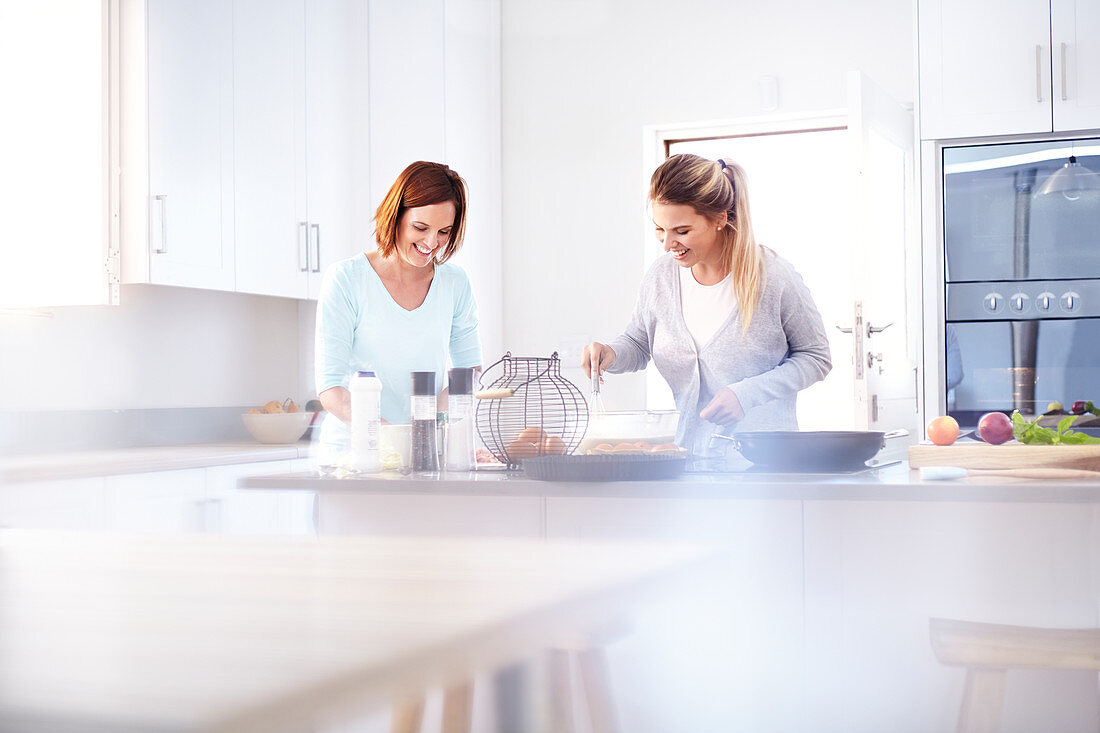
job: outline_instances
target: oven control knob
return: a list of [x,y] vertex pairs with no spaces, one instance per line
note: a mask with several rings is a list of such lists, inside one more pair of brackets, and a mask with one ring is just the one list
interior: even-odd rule
[[1004,305],[1004,297],[999,293],[993,292],[986,295],[983,300],[983,306],[986,311],[990,313],[997,313],[1001,311]]
[[1080,306],[1080,295],[1076,292],[1072,291],[1068,291],[1061,296],[1060,301],[1063,311],[1069,313],[1073,313],[1079,310]]
[[1050,309],[1055,299],[1055,294],[1048,292],[1043,292],[1038,295],[1036,299],[1036,309],[1041,312],[1049,312]]
[[1023,293],[1016,293],[1009,298],[1010,308],[1017,313],[1021,313],[1026,310],[1030,299],[1029,296]]

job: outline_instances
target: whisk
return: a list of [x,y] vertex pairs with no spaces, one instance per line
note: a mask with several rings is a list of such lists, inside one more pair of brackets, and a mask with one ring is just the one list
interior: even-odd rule
[[597,369],[593,366],[592,371],[592,389],[590,399],[589,410],[591,415],[601,415],[606,412],[600,393],[600,386],[601,378]]

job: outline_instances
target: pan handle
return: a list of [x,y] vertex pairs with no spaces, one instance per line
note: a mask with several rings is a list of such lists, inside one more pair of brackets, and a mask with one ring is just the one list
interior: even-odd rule
[[741,454],[742,447],[740,440],[735,437],[717,433],[713,433],[707,450],[713,451],[718,449],[715,439],[719,439],[731,442],[735,451]]

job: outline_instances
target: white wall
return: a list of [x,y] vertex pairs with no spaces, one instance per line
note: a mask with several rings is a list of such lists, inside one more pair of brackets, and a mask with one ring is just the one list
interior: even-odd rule
[[[642,129],[643,125],[837,109],[846,106],[845,73],[862,69],[901,103],[915,98],[913,10],[911,0],[843,0],[833,3],[787,0],[769,4],[738,0],[560,0],[553,2],[506,1],[503,5],[503,287],[504,345],[515,354],[538,355],[564,349],[563,359],[576,361],[576,346],[589,338],[606,340],[620,332],[629,318],[643,271],[643,243],[653,234],[643,226],[645,185],[650,172],[642,169]],[[609,378],[602,395],[609,410],[644,406],[644,378],[640,375]],[[765,74],[778,77],[779,109],[765,114],[757,106],[756,81]],[[582,385],[579,369],[570,368],[566,375]],[[829,186],[828,171],[809,171]]]
[[0,313],[0,405],[6,410],[86,410],[260,405],[270,399],[308,399],[300,380],[298,300],[178,288],[134,285],[122,287],[120,306],[55,308],[48,318]]

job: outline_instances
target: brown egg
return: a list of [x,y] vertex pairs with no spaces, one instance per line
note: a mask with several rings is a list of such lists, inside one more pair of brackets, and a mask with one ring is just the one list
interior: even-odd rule
[[525,441],[516,440],[508,444],[506,452],[508,457],[511,461],[519,461],[525,458],[532,457],[539,455],[538,445]]
[[530,443],[537,445],[541,443],[547,437],[547,433],[541,428],[532,426],[526,427],[518,434],[517,440]]
[[566,443],[560,438],[556,436],[547,436],[541,444],[542,451],[544,455],[564,455],[567,450]]

